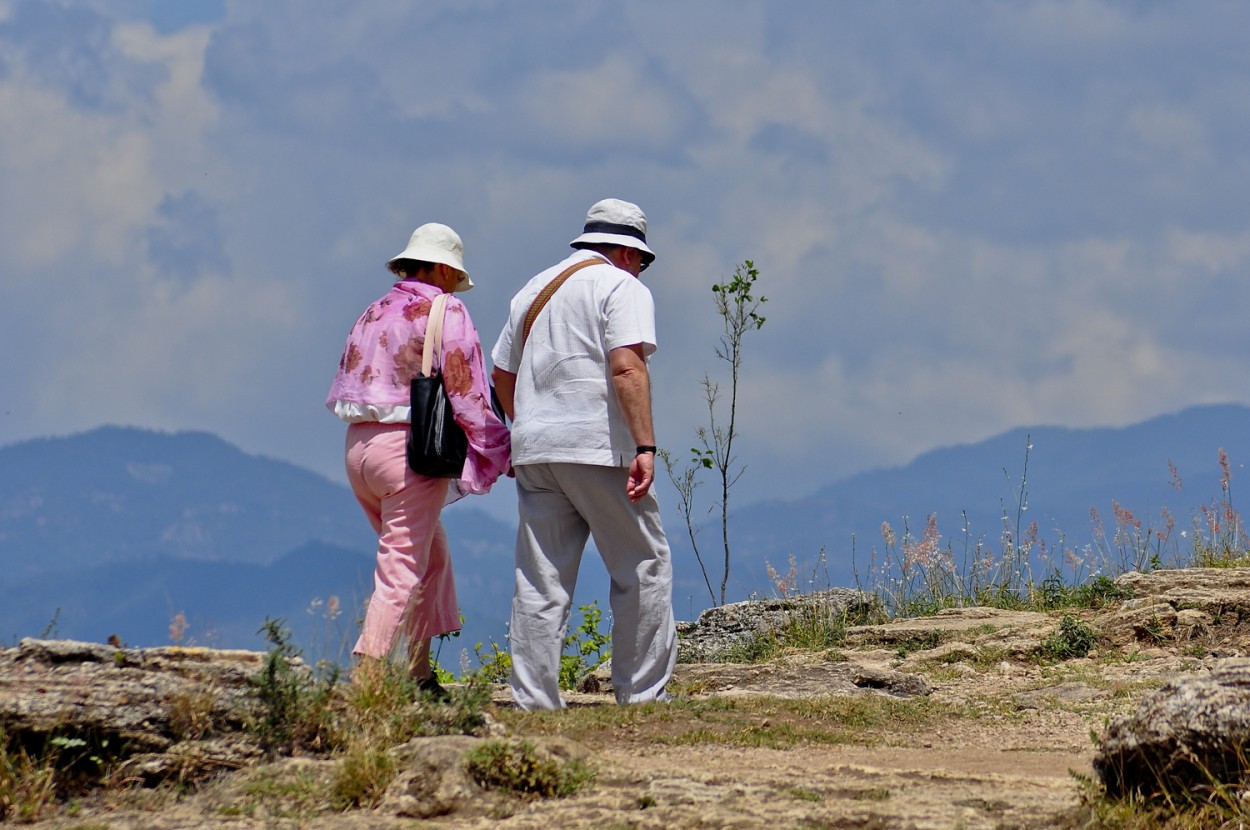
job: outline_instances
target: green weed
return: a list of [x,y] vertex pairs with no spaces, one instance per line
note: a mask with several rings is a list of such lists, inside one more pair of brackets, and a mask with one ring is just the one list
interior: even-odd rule
[[1073,595],[1074,605],[1091,609],[1101,609],[1115,604],[1131,597],[1131,592],[1121,586],[1116,585],[1113,579],[1103,573],[1089,579],[1075,588]]
[[598,666],[610,657],[609,645],[611,640],[610,634],[599,630],[602,614],[596,602],[578,607],[582,614],[582,623],[567,635],[564,642],[565,652],[561,657],[559,680],[560,689],[573,689],[581,677]]
[[251,681],[252,693],[260,703],[260,712],[251,725],[253,733],[270,752],[289,753],[296,745],[321,746],[326,739],[338,675],[337,665],[319,682],[300,658],[300,651],[291,643],[290,632],[283,620],[267,618],[260,631],[271,645],[260,671]]
[[594,770],[583,762],[576,760],[562,760],[546,756],[528,741],[485,741],[468,753],[466,768],[471,778],[483,787],[499,789],[521,795],[545,798],[560,798],[569,796],[591,785],[595,776]]
[[1059,661],[1074,658],[1085,657],[1093,649],[1097,642],[1097,634],[1090,625],[1073,616],[1064,614],[1057,629],[1048,636],[1041,644],[1041,652],[1051,660]]
[[713,603],[718,601],[698,543],[693,494],[700,484],[699,475],[705,470],[715,471],[720,481],[718,505],[721,521],[721,543],[723,551],[723,565],[719,593],[719,605],[725,603],[731,561],[729,538],[729,493],[746,469],[735,465],[734,442],[740,437],[736,425],[742,345],[745,334],[763,327],[765,318],[759,311],[768,298],[753,295],[759,272],[750,259],[737,266],[728,282],[712,284],[715,306],[723,324],[723,333],[715,355],[729,364],[731,370],[728,409],[728,422],[718,421],[720,386],[705,374],[701,383],[708,412],[708,424],[695,428],[699,446],[691,447],[691,462],[678,474],[670,452],[662,449],[657,454],[678,494],[678,511],[685,521],[690,542]]
[[1151,642],[1157,645],[1169,640],[1171,635],[1167,626],[1157,617],[1152,617],[1142,625],[1141,630]]
[[499,646],[493,639],[490,643],[490,654],[484,654],[483,643],[475,643],[474,652],[480,667],[476,673],[477,677],[486,682],[503,684],[509,682],[512,667],[510,654]]

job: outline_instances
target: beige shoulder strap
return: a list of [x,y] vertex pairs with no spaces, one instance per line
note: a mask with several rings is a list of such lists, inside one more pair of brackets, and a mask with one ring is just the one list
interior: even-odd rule
[[442,293],[433,301],[427,325],[422,351],[422,357],[421,376],[431,378],[432,360],[434,350],[439,352],[441,365],[443,319],[448,298],[448,293]]

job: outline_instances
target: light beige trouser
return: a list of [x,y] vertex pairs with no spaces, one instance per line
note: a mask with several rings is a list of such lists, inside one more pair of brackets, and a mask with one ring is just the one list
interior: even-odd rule
[[619,704],[668,699],[665,690],[677,658],[676,632],[672,604],[672,574],[670,552],[661,524],[658,504],[653,492],[632,504],[625,493],[628,469],[578,464],[529,464],[516,467],[519,519],[516,549],[516,580],[509,636],[512,658],[511,688],[515,702],[524,710],[563,708],[565,704],[558,691],[559,665],[579,565],[588,538],[592,537],[610,577],[612,684]]

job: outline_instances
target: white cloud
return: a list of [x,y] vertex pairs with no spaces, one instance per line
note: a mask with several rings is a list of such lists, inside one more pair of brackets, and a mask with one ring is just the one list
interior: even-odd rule
[[1230,234],[1188,231],[1177,229],[1171,232],[1167,240],[1168,251],[1172,259],[1183,269],[1189,266],[1198,266],[1208,273],[1217,273],[1242,270],[1250,259],[1250,229],[1237,233]]
[[19,275],[36,268],[70,260],[120,262],[125,256],[129,233],[151,209],[156,192],[141,174],[147,152],[145,138],[128,124],[119,124],[105,116],[75,111],[56,93],[13,81],[0,84],[0,108],[22,116],[5,120],[0,129],[0,166],[7,186],[0,193],[7,219],[0,231],[0,239]]
[[522,82],[519,96],[519,113],[543,141],[598,155],[629,147],[666,148],[681,132],[685,116],[678,102],[665,93],[645,71],[642,63],[619,53],[610,53],[592,67],[534,73]]
[[1205,125],[1192,113],[1178,107],[1165,104],[1135,106],[1128,114],[1126,130],[1130,137],[1143,143],[1155,151],[1182,163],[1190,163],[1208,160],[1210,156]]
[[1011,9],[1022,17],[1021,22],[1033,37],[1044,38],[1052,42],[1065,44],[1076,43],[1100,44],[1123,35],[1129,25],[1128,17],[1119,6],[1100,0],[1045,0],[1025,5],[1021,10]]
[[202,148],[201,133],[213,125],[213,110],[198,86],[204,37],[202,33],[159,38],[144,24],[115,28],[111,43],[119,60],[137,61],[160,70],[167,79],[150,89],[125,88],[106,78],[102,82],[111,88],[109,98],[125,105],[89,109],[77,106],[66,93],[19,69],[0,81],[0,107],[16,116],[0,124],[0,169],[7,185],[0,193],[7,220],[0,229],[0,240],[20,274],[31,280],[40,268],[97,262],[106,266],[132,262],[141,255],[137,246],[139,232],[149,224],[165,193],[180,188],[179,178],[189,179],[186,161]]
[[288,286],[265,283],[242,284],[218,278],[204,278],[184,292],[152,280],[135,309],[119,319],[111,314],[81,318],[81,346],[68,352],[41,380],[31,397],[42,413],[76,413],[88,400],[96,417],[106,422],[138,423],[169,428],[187,424],[204,425],[222,410],[265,411],[270,405],[274,355],[282,354],[282,342],[296,327],[299,307]]
[[[1220,237],[1172,232],[1165,241],[1090,238],[1059,246],[1008,246],[888,223],[862,238],[856,255],[882,277],[868,293],[809,280],[797,306],[794,296],[769,306],[770,322],[746,348],[740,414],[745,446],[756,445],[786,473],[764,473],[773,488],[795,487],[797,493],[833,476],[819,459],[861,466],[865,457],[899,463],[935,445],[983,439],[1011,425],[1054,424],[1074,426],[1123,425],[1192,404],[1242,398],[1236,390],[1250,381],[1250,369],[1241,351],[1208,350],[1179,331],[1204,318],[1218,326],[1208,293],[1197,290],[1185,262],[1231,274],[1250,256],[1250,233]],[[765,339],[775,340],[766,366],[758,361]],[[1223,297],[1245,309],[1246,297]],[[831,449],[813,456],[814,445]]]

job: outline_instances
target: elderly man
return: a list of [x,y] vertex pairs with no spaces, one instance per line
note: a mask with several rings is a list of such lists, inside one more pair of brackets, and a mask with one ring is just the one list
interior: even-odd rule
[[557,709],[566,705],[558,692],[559,663],[581,556],[588,538],[592,537],[611,577],[612,643],[612,682],[618,704],[665,700],[677,653],[670,554],[653,491],[655,452],[647,359],[656,349],[653,299],[638,277],[655,258],[646,241],[646,217],[635,204],[608,198],[590,207],[582,234],[571,242],[575,254],[534,277],[512,300],[509,318],[492,352],[496,388],[505,412],[513,419],[512,449],[519,504],[515,589],[511,619],[512,695],[522,710]]

